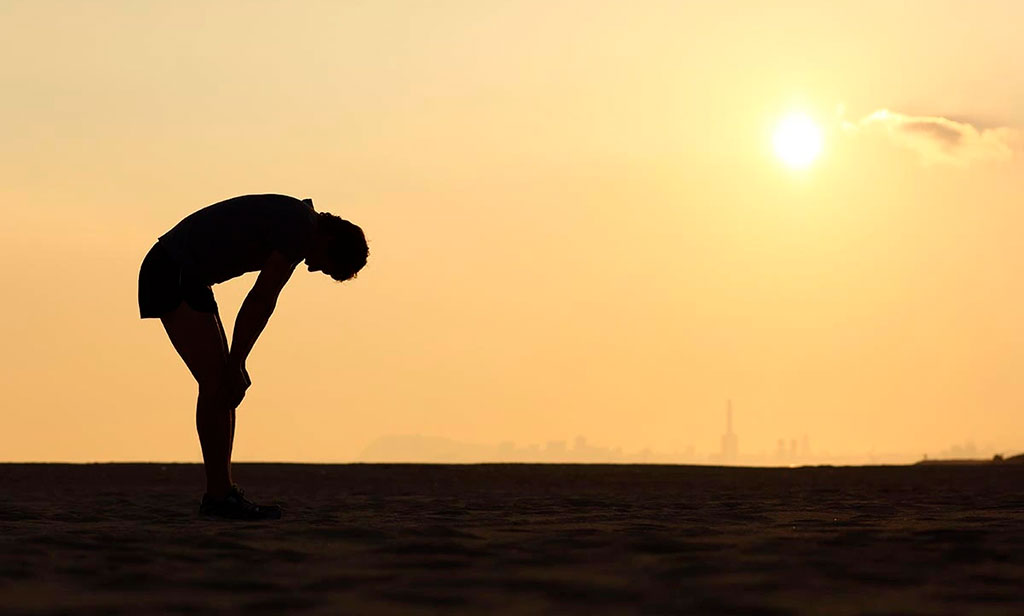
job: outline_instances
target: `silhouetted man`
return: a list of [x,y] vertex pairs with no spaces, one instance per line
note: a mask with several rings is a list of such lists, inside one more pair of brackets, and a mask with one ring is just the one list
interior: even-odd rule
[[[139,278],[139,302],[141,318],[160,318],[171,342],[198,383],[196,422],[204,460],[207,487],[200,506],[200,514],[237,519],[275,519],[281,517],[280,507],[252,504],[232,481],[230,465],[236,410],[251,383],[246,368],[246,359],[273,312],[280,292],[298,264],[304,260],[310,272],[320,271],[340,282],[354,277],[367,261],[368,247],[361,228],[332,214],[315,211],[311,200],[271,194],[241,196],[217,203],[191,214],[159,238],[142,263]],[[251,271],[261,272],[238,311],[230,349],[211,286]]]

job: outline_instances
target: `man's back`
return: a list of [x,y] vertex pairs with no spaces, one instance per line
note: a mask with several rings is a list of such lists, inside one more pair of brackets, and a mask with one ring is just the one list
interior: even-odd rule
[[159,238],[170,254],[181,264],[188,275],[205,285],[216,284],[251,271],[258,271],[275,250],[297,261],[302,259],[311,239],[316,222],[316,214],[310,202],[283,195],[267,194],[240,196],[211,205],[188,216]]

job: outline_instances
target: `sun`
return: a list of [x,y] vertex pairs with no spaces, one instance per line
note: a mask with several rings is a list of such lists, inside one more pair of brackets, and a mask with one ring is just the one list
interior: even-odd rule
[[783,118],[776,127],[773,137],[773,143],[775,154],[788,166],[794,169],[803,169],[807,167],[817,159],[821,152],[823,142],[822,133],[818,125],[808,116],[802,113],[791,113]]

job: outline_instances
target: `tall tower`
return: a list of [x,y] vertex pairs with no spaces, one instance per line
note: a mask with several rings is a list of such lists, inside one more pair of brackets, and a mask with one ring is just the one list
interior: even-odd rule
[[732,417],[733,413],[731,399],[727,403],[727,423],[726,432],[721,439],[721,455],[723,462],[728,463],[735,462],[738,455],[738,439],[733,430]]

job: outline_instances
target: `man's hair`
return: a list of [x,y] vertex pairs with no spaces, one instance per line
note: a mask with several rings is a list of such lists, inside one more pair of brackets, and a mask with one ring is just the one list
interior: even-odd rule
[[353,278],[366,265],[368,254],[368,246],[362,229],[356,225],[337,216],[326,212],[318,212],[318,226],[328,238],[327,251],[328,263],[323,272],[340,282]]

